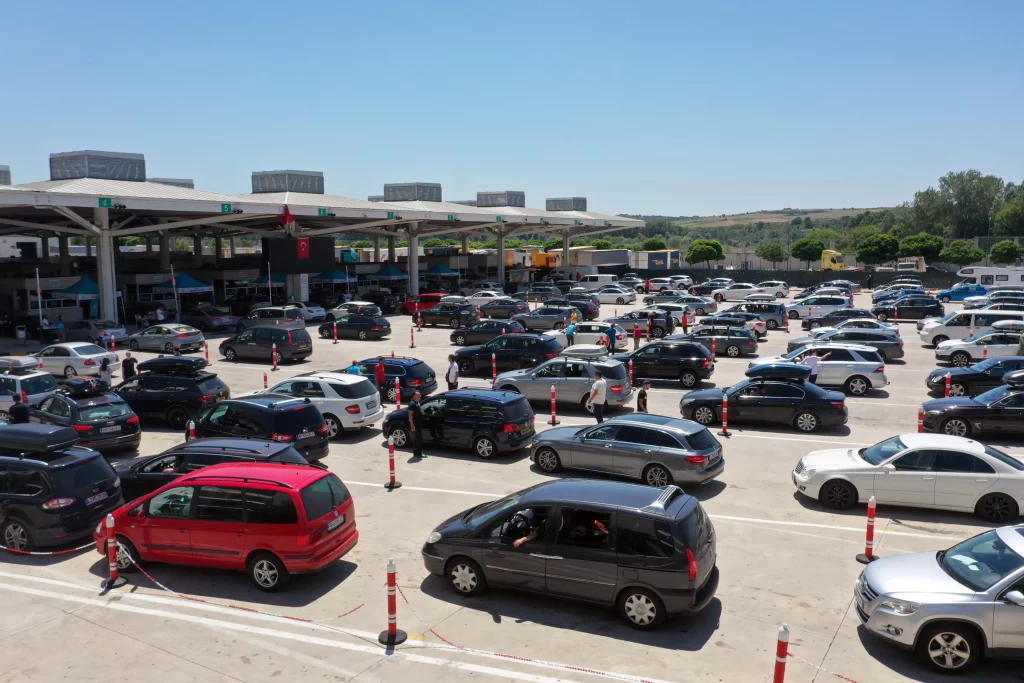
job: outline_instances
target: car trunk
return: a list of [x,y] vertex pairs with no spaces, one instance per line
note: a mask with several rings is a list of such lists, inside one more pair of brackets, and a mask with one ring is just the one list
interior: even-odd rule
[[676,524],[685,543],[687,551],[692,554],[697,566],[696,579],[691,582],[691,588],[698,589],[704,586],[714,569],[717,559],[717,547],[715,530],[710,520],[698,502],[694,499],[690,499],[682,505],[676,515]]
[[305,455],[307,450],[320,448],[327,439],[325,422],[319,410],[313,404],[303,404],[292,408],[287,408],[274,413],[274,435],[283,437],[292,436],[291,442],[296,449]]
[[108,512],[122,504],[119,478],[105,459],[97,454],[92,457],[77,459],[68,458],[69,463],[61,467],[60,462],[55,463],[51,475],[55,487],[54,498],[74,498],[73,502],[58,509],[60,517],[70,533],[90,528],[99,520],[103,519]]
[[79,418],[81,423],[73,426],[82,442],[94,442],[110,438],[116,438],[126,434],[133,434],[139,432],[139,419],[127,403],[118,402],[92,404],[79,409]]
[[336,475],[330,474],[300,489],[300,497],[303,503],[308,521],[306,538],[314,559],[328,555],[349,538],[356,529],[354,504],[346,487]]
[[535,416],[529,401],[524,396],[504,405],[504,417],[505,431],[519,436],[529,435],[533,433],[535,428],[534,426]]

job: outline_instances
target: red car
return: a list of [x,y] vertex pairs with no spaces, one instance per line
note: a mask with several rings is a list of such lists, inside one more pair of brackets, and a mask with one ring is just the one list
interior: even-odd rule
[[443,297],[449,295],[442,293],[428,293],[411,296],[405,300],[401,305],[400,310],[402,314],[413,315],[420,311],[429,309],[438,304]]
[[[182,476],[152,493],[119,507],[113,514],[118,542],[138,563],[160,562],[246,571],[259,589],[271,592],[285,586],[291,574],[319,570],[349,552],[358,540],[353,502],[347,488],[335,474],[315,467],[274,463],[227,463],[204,468]],[[102,522],[93,533],[97,551],[106,556],[105,530]],[[130,571],[136,569],[126,553],[119,550],[117,562],[119,570]]]

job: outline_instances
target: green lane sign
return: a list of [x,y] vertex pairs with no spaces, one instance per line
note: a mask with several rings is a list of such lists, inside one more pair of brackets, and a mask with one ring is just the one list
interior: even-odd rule
[[327,215],[327,209],[325,208],[318,208],[317,211],[317,215],[320,217],[326,217]]
[[610,226],[610,222],[608,221],[604,221],[604,226]]
[[390,211],[388,212],[387,213],[387,218],[389,219],[393,219],[396,217],[395,216],[394,212]]
[[453,214],[448,214],[447,216],[447,220],[448,222],[452,222],[455,221],[455,215]]
[[232,213],[232,204],[228,203],[222,203],[221,206],[221,212],[224,213]]
[[98,198],[98,208],[112,208],[112,198]]
[[578,220],[574,220],[574,225],[579,225],[582,223]]
[[497,216],[496,218],[496,222],[500,223],[504,221],[503,220],[501,216]]

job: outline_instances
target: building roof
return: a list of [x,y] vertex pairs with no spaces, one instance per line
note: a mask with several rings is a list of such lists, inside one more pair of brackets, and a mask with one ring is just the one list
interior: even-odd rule
[[244,197],[246,201],[265,202],[292,206],[301,206],[323,208],[364,209],[375,211],[387,210],[392,205],[382,202],[374,202],[330,194],[319,194],[295,192],[273,192],[271,193],[253,193],[237,195],[235,199]]
[[193,189],[160,183],[84,178],[75,179],[42,181],[13,185],[12,189],[51,193],[93,195],[100,197],[119,197],[146,199],[194,200],[222,203],[237,201],[237,196]]

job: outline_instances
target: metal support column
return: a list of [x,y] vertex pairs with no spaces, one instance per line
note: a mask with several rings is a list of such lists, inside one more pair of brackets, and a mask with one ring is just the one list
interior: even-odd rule
[[152,236],[148,234],[144,236],[145,242],[145,250],[147,254],[152,253]]
[[[169,235],[165,233],[158,234],[159,244],[160,272],[165,272],[169,273],[171,266],[171,239]],[[158,222],[166,222],[166,219],[158,219]]]
[[563,269],[566,279],[572,279],[569,273],[570,257],[570,239],[569,230],[567,229],[562,233],[563,245],[563,250],[562,263]]
[[380,264],[381,240],[379,235],[378,235],[373,237],[373,247],[374,251],[373,256],[373,262]]
[[468,233],[463,233],[461,240],[462,241],[461,248],[461,255],[468,257],[469,249],[469,238]]
[[59,259],[59,271],[61,277],[66,277],[71,275],[71,263],[69,249],[69,237],[65,234],[58,235]]
[[97,279],[99,287],[99,296],[100,318],[114,321],[118,320],[114,255],[114,244],[115,240],[109,233],[109,210],[105,208],[95,208],[94,213],[94,224],[103,232],[96,238],[97,246]]
[[236,256],[236,241],[234,237],[229,237],[229,250],[230,256],[233,260]]
[[389,235],[387,244],[388,250],[388,259],[389,263],[394,264],[396,263],[395,246],[395,235]]
[[215,248],[215,261],[218,266],[220,265],[222,258],[223,247],[223,243],[222,238],[218,236],[214,238]]
[[505,262],[505,230],[496,230],[497,246],[497,281],[504,287],[506,283],[505,277],[506,273]]
[[[408,245],[407,274],[409,278],[409,292],[414,295],[419,293],[419,273],[418,250],[418,235],[417,231],[418,223],[409,223]],[[392,240],[395,238],[388,238]]]
[[193,263],[195,267],[200,267],[202,264],[203,255],[202,250],[202,237],[199,235],[193,235]]

